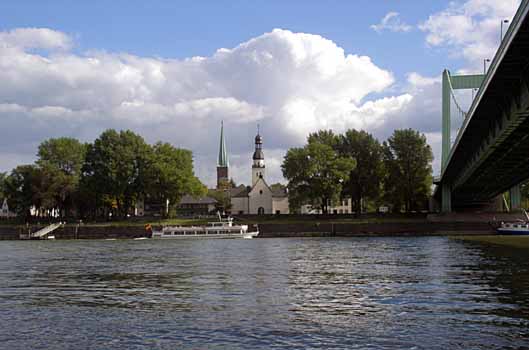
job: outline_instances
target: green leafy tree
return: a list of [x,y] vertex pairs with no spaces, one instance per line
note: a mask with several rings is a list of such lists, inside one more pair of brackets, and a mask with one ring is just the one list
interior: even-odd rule
[[69,211],[78,201],[79,182],[82,168],[85,158],[87,146],[76,139],[63,137],[47,140],[40,144],[38,151],[38,156],[37,165],[42,169],[44,174],[49,174],[51,177],[50,189],[55,189],[55,199],[61,212],[69,216]]
[[168,143],[164,143],[158,142],[153,148],[151,166],[149,170],[148,183],[148,193],[153,197],[165,203],[168,199],[171,206],[177,205],[182,197],[187,194],[194,196],[203,196],[207,193],[207,189],[194,174],[192,152],[188,150],[176,148]]
[[334,150],[338,150],[340,142],[340,136],[335,134],[332,130],[320,130],[314,133],[310,133],[307,140],[308,143],[320,143],[329,146]]
[[98,204],[104,201],[110,201],[117,211],[118,216],[124,217],[130,210],[137,199],[145,194],[148,181],[147,177],[149,173],[153,156],[151,147],[146,143],[142,137],[129,130],[118,132],[111,129],[105,131],[88,148],[85,163],[83,167],[83,184],[86,190],[91,190],[96,198],[94,202]]
[[382,189],[381,185],[384,174],[383,158],[382,157],[383,152],[382,147],[378,141],[370,134],[364,131],[358,131],[350,128],[344,135],[340,135],[337,148],[342,156],[352,158],[356,160],[356,166],[350,173],[349,180],[344,185],[344,189],[343,194],[351,197],[351,210],[358,213],[362,211],[362,202],[367,199],[372,200],[376,200],[379,196]]
[[30,218],[30,209],[34,204],[36,202],[34,185],[37,181],[38,173],[37,175],[38,169],[35,165],[22,165],[16,167],[6,178],[4,184],[5,195],[6,195],[10,209],[20,217],[26,220]]
[[5,182],[8,174],[0,172],[0,198],[2,198],[2,200],[5,196],[5,187],[6,183]]
[[417,131],[410,129],[405,129],[401,130],[395,130],[393,134],[387,141],[383,143],[383,155],[386,172],[384,183],[386,199],[392,203],[395,210],[399,210],[403,207],[406,212],[428,208],[427,207],[428,200],[431,192],[432,174],[432,170],[431,163],[433,159],[433,154],[431,149],[426,140],[425,136]]
[[355,166],[355,160],[348,157],[342,157],[330,146],[319,141],[309,137],[309,142],[304,148],[293,148],[287,151],[282,167],[283,176],[288,180],[289,200],[292,208],[296,208],[303,204],[307,203],[321,208],[323,213],[327,213],[329,202],[338,199],[342,191],[343,183],[347,182],[351,171]]
[[218,189],[209,189],[207,193],[209,197],[214,198],[217,202],[215,206],[217,211],[221,212],[222,213],[231,209],[232,205],[231,206],[231,201],[230,194],[228,190]]

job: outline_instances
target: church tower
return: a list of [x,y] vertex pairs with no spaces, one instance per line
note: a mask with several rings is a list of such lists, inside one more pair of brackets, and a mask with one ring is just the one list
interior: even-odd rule
[[252,185],[253,187],[259,178],[264,178],[265,174],[264,153],[263,155],[262,146],[263,140],[259,133],[259,125],[258,128],[258,132],[255,138],[255,150],[253,155],[252,176]]
[[222,189],[220,188],[226,186],[229,180],[228,177],[228,169],[229,165],[227,153],[224,136],[223,129],[223,122],[221,122],[221,127],[220,140],[218,160],[217,167],[217,189]]

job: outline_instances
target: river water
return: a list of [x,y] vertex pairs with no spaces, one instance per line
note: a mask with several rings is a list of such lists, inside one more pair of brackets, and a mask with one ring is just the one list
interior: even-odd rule
[[0,349],[392,349],[496,349],[529,347],[529,255],[525,250],[497,247],[440,237],[280,239],[175,241],[0,241]]

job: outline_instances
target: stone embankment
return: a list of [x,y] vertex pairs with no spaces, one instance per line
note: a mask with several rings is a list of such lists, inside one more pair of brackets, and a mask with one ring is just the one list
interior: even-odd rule
[[[355,221],[345,216],[317,216],[311,215],[303,217],[291,216],[285,217],[270,216],[238,217],[238,221],[251,225],[259,221],[260,238],[287,237],[326,237],[375,236],[446,235],[474,235],[495,234],[490,222],[524,220],[526,215],[520,213],[453,213],[446,214],[415,215],[407,217],[402,215],[393,218],[370,215],[361,218],[369,222]],[[52,233],[56,239],[128,239],[145,237],[149,234],[141,224],[120,226],[89,224],[76,225],[65,225]],[[18,240],[21,233],[34,232],[43,227],[43,225],[36,225],[29,227],[21,225],[0,226],[0,240]],[[285,218],[285,222],[280,221]]]
[[280,224],[263,224],[259,225],[260,237],[264,238],[273,237],[326,237],[337,236],[341,237],[360,236],[410,236],[425,235],[490,234],[494,234],[494,229],[488,223],[482,222],[449,222],[437,223],[424,221],[426,222],[368,223],[334,223]]
[[[148,234],[143,226],[126,226],[72,225],[67,225],[55,230],[52,234],[57,239],[131,239],[135,238],[146,237]],[[27,233],[30,229],[32,233],[44,227],[41,225],[29,226],[31,227],[21,226],[0,226],[0,240],[18,240],[21,233]]]

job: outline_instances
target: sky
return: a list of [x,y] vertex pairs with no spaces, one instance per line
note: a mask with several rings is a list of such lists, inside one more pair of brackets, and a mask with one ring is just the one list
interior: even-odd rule
[[440,160],[441,96],[440,75],[445,68],[454,73],[482,73],[484,58],[492,58],[499,44],[501,20],[513,18],[520,0],[402,1],[379,0],[275,1],[113,1],[19,0],[0,2],[0,171],[9,171],[16,165],[33,163],[38,145],[47,138],[68,136],[90,143],[107,128],[130,129],[140,134],[150,143],[161,141],[194,151],[195,172],[208,187],[215,185],[220,126],[223,119],[230,164],[230,176],[238,183],[250,184],[253,141],[259,123],[264,141],[267,183],[284,182],[280,167],[287,149],[304,145],[308,133],[330,128],[337,133],[353,128],[366,130],[383,142],[395,129],[414,128],[425,134],[434,152],[434,173],[438,173]]

